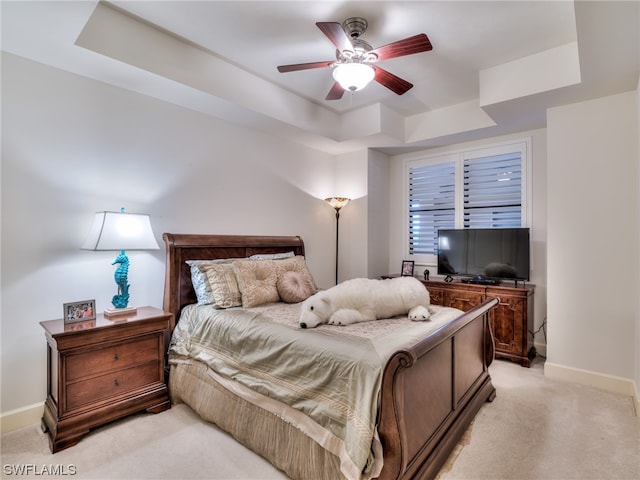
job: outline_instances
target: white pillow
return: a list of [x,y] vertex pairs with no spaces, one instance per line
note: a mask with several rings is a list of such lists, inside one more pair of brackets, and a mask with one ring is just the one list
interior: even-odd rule
[[267,260],[280,259],[292,257],[295,255],[293,251],[288,252],[272,254],[259,254],[251,255],[248,259],[255,260]]

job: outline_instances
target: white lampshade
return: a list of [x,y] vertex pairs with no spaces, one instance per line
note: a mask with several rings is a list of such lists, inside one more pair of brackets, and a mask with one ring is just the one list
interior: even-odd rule
[[160,249],[152,230],[149,215],[145,214],[136,214],[121,212],[105,212],[96,212],[93,224],[87,238],[80,249],[93,250],[109,250],[113,251],[124,250],[141,250]]
[[340,85],[344,90],[355,91],[361,90],[363,88],[375,77],[375,71],[371,66],[360,63],[345,63],[336,66],[333,71],[333,77]]

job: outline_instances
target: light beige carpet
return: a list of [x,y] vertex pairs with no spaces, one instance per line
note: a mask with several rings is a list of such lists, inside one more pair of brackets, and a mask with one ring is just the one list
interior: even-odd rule
[[[493,403],[485,404],[440,474],[438,480],[558,479],[589,479],[636,480],[640,478],[640,420],[634,414],[632,399],[587,387],[555,381],[544,377],[541,362],[537,361],[530,370],[508,362],[496,361],[490,368],[497,394]],[[252,480],[287,479],[284,475],[210,424],[203,422],[186,406],[180,405],[158,415],[139,414],[93,431],[77,445],[54,455],[49,453],[47,438],[37,424],[3,435],[1,441],[2,478],[151,479],[185,479]],[[44,475],[45,469],[55,469],[67,475]],[[16,469],[21,469],[29,474],[16,475]]]
[[537,358],[530,370],[509,362],[495,361],[490,368],[497,395],[492,404],[485,404],[473,422],[470,442],[462,450],[449,471],[440,473],[440,480],[468,479],[481,480],[518,479],[563,480],[577,479],[610,480],[640,480],[640,420],[635,414],[633,400],[630,396],[618,395],[581,385],[544,378],[542,361]]

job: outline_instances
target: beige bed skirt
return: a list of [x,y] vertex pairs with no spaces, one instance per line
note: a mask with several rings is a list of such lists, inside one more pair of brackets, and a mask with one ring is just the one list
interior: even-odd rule
[[325,449],[293,424],[249,401],[239,397],[216,380],[205,364],[190,360],[184,360],[179,363],[171,365],[169,380],[169,390],[173,404],[184,403],[191,407],[202,418],[215,424],[233,436],[236,440],[264,458],[291,478],[297,480],[344,480],[345,476],[341,473],[339,457]]

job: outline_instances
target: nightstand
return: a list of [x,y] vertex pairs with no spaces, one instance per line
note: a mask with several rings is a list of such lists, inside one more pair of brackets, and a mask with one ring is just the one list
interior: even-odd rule
[[62,319],[39,322],[45,330],[47,342],[47,395],[42,422],[43,431],[47,432],[52,453],[74,445],[93,428],[142,410],[158,413],[171,407],[164,376],[165,356],[165,340],[172,315],[151,307],[141,307],[133,314],[106,318],[100,314],[92,321],[64,324]]

